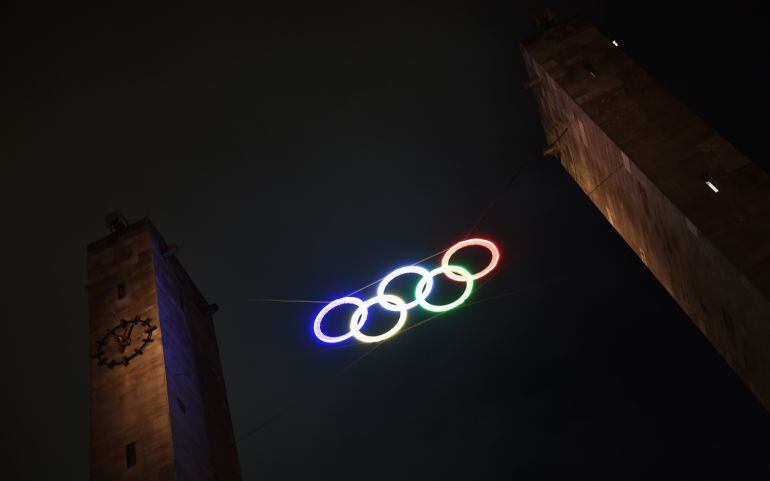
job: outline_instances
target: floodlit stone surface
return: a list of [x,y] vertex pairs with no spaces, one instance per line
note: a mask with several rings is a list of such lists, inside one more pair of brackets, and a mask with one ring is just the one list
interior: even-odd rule
[[555,143],[554,154],[601,212],[766,407],[770,409],[770,201],[770,177],[662,87],[619,48],[583,19],[577,18],[551,28],[522,43],[523,56],[548,142]]
[[[223,377],[211,315],[212,310],[155,228],[146,218],[88,246],[88,292],[90,345],[91,355],[96,353],[96,341],[123,319],[150,318],[158,328],[153,333],[154,342],[125,366],[105,367],[91,359],[90,451],[92,480],[241,480]],[[136,448],[136,464],[128,467],[126,446],[133,442]],[[125,297],[119,299],[118,286],[125,283]]]

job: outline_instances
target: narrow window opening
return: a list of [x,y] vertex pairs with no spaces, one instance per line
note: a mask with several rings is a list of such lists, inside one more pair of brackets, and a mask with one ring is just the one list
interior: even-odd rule
[[182,400],[181,399],[177,397],[178,406],[182,412],[182,413],[186,413],[186,407]]
[[118,299],[122,299],[125,298],[126,292],[125,287],[125,283],[119,283],[117,287],[117,293]]
[[712,180],[705,180],[705,184],[715,193],[718,193],[720,189],[718,187]]
[[135,442],[130,442],[126,447],[126,455],[127,467],[133,467],[136,463],[136,451]]

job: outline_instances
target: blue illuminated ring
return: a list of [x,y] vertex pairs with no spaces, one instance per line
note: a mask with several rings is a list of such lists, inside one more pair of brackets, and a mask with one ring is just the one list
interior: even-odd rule
[[[428,270],[419,266],[407,266],[396,269],[389,274],[379,283],[377,289],[377,296],[381,299],[380,303],[383,308],[390,311],[401,311],[394,305],[383,299],[386,297],[385,290],[388,284],[396,278],[405,274],[415,274],[420,275],[423,279],[427,279],[424,296],[428,295],[432,289],[433,285],[433,279]],[[416,307],[419,303],[419,299],[415,298],[415,300],[405,304],[407,310]]]
[[[462,304],[470,295],[472,291],[474,282],[473,277],[467,270],[462,267],[453,265],[443,265],[430,271],[430,277],[421,279],[418,283],[415,291],[415,295],[418,300],[418,304],[423,308],[432,312],[444,312],[452,309]],[[445,274],[448,276],[450,272],[462,281],[466,283],[465,289],[461,295],[453,302],[443,305],[435,305],[427,302],[426,298],[429,293],[427,289],[427,280],[441,273]]]
[[[376,296],[363,302],[354,313],[350,322],[350,330],[353,336],[358,340],[362,342],[369,343],[378,342],[389,338],[396,334],[405,324],[407,317],[407,306],[402,299],[396,296],[384,294]],[[384,307],[387,304],[394,306],[399,313],[399,318],[393,328],[382,334],[374,336],[369,336],[360,331],[366,321],[368,314],[368,308],[377,303]],[[387,309],[392,311],[394,309]]]
[[[364,301],[355,297],[344,297],[335,300],[326,305],[318,314],[314,321],[314,332],[317,338],[328,343],[336,343],[344,341],[354,336],[355,334],[366,321],[366,309]],[[326,314],[333,309],[341,305],[347,304],[351,304],[356,306],[359,310],[363,308],[364,312],[363,318],[355,325],[351,321],[351,331],[341,336],[329,336],[323,333],[321,329],[321,324]]]

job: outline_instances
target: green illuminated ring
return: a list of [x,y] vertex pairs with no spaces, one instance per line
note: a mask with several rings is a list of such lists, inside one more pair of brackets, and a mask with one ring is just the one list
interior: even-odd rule
[[[429,276],[423,278],[418,282],[415,292],[415,296],[420,306],[425,309],[432,312],[445,312],[457,307],[467,300],[472,291],[474,282],[473,277],[467,270],[462,267],[454,265],[444,265],[434,269],[429,272]],[[452,302],[444,305],[435,305],[428,302],[426,298],[430,291],[427,288],[428,281],[440,273],[447,275],[450,273],[455,274],[458,278],[466,283],[465,289],[459,298]]]

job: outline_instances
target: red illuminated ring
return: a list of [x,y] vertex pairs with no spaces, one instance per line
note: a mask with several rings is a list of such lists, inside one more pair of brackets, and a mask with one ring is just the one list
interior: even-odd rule
[[499,261],[500,255],[499,251],[496,245],[490,241],[478,238],[474,238],[461,241],[456,244],[447,250],[443,256],[441,262],[442,267],[445,269],[445,275],[455,281],[462,282],[466,279],[454,273],[449,270],[449,263],[451,256],[464,247],[475,246],[479,246],[487,248],[490,252],[492,256],[490,263],[481,271],[471,276],[471,280],[476,280],[486,275],[496,267]]

